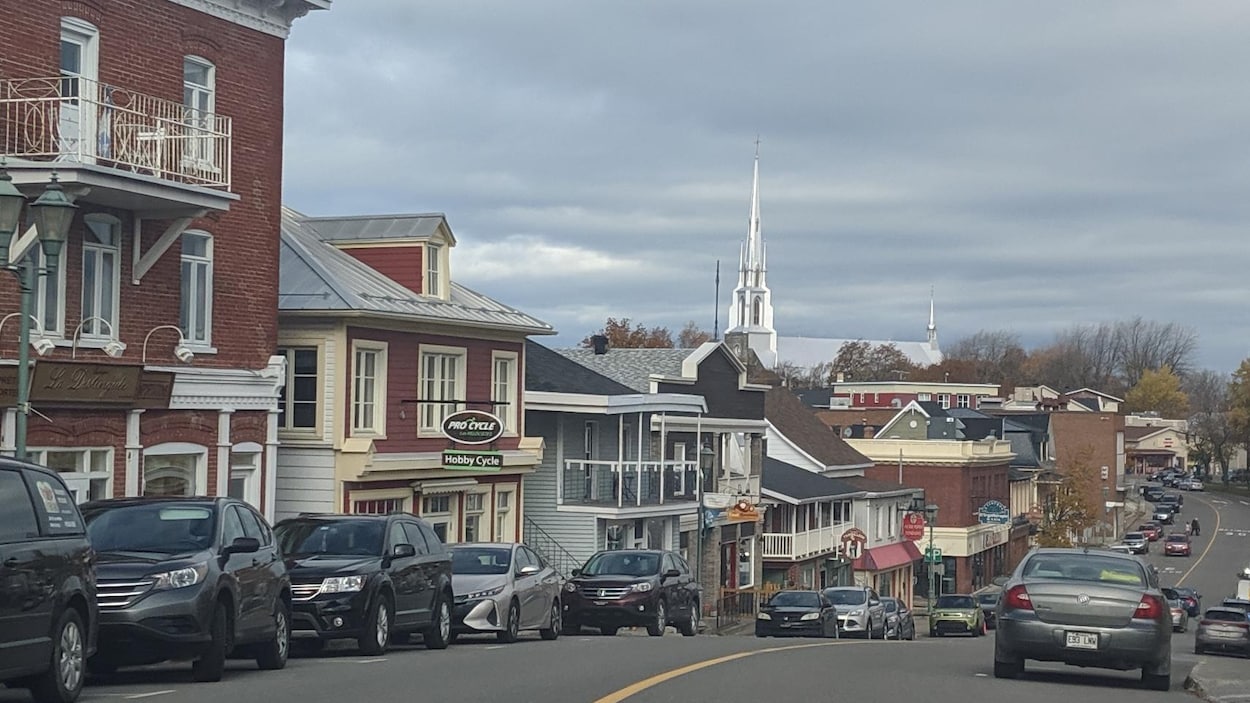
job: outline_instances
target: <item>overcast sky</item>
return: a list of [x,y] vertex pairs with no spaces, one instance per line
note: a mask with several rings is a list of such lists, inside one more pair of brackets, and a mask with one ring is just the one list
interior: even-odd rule
[[715,312],[714,266],[721,262],[720,321],[724,326],[748,215],[755,138],[761,139],[762,216],[778,331],[784,335],[923,340],[930,286],[936,290],[939,336],[946,345],[980,329],[1010,329],[1035,346],[1072,323],[1143,317],[1192,325],[1200,334],[1200,365],[1228,371],[1250,353],[1250,90],[1250,3],[1240,0],[1193,2],[878,2],[703,0],[632,0],[628,2],[336,0],[332,9],[298,20],[288,45],[285,201],[314,216],[443,211],[458,241],[452,260],[453,279],[552,323],[561,334],[543,343],[571,347],[611,316],[679,329],[688,319],[710,329]]

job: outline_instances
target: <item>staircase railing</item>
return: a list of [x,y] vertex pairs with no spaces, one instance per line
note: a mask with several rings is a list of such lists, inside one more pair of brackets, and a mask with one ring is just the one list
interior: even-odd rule
[[524,516],[524,531],[523,540],[525,544],[536,551],[557,571],[565,578],[569,577],[573,569],[580,567],[582,562],[569,552],[552,536],[528,516]]

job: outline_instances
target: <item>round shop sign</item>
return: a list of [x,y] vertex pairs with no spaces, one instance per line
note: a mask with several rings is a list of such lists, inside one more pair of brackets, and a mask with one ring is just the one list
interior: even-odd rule
[[464,410],[449,415],[442,421],[442,431],[445,436],[458,443],[467,444],[485,444],[496,441],[503,433],[504,429],[502,420],[493,414],[482,411],[472,410]]

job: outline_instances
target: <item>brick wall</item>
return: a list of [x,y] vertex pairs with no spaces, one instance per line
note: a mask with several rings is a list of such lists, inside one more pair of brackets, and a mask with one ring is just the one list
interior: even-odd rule
[[[74,16],[90,22],[100,30],[100,79],[104,83],[174,101],[182,101],[182,62],[185,55],[200,56],[216,65],[216,112],[233,119],[232,191],[241,197],[228,210],[193,222],[190,228],[208,231],[214,236],[214,322],[212,340],[218,354],[196,356],[195,366],[262,368],[276,345],[276,325],[283,106],[283,40],[162,0],[41,0],[37,2],[9,2],[0,14],[0,78],[57,76],[61,16]],[[107,211],[122,219],[120,337],[129,347],[120,362],[138,363],[146,332],[158,324],[178,324],[180,289],[179,245],[175,243],[136,287],[131,284],[132,214],[124,211]],[[81,243],[82,225],[79,217],[63,260],[68,267],[65,320],[69,335],[80,318]],[[0,276],[0,312],[17,310],[17,287],[12,276]],[[149,362],[173,363],[173,340],[154,337],[149,349]],[[169,224],[154,219],[144,223],[143,246],[148,248]],[[77,358],[108,363],[113,361],[98,351],[84,350]],[[80,215],[101,209],[80,201]],[[57,350],[52,358],[68,357],[68,350]]]
[[[1010,505],[1007,463],[979,466],[954,466],[913,464],[905,463],[903,467],[903,485],[924,490],[926,503],[939,505],[937,527],[969,527],[978,524],[977,510],[988,500],[996,500]],[[898,482],[899,468],[896,462],[878,464],[865,470],[866,477],[881,481]]]
[[[1081,461],[1087,463],[1094,474],[1086,498],[1087,503],[1109,522],[1103,507],[1105,500],[1116,500],[1117,433],[1123,430],[1123,417],[1113,413],[1055,412],[1050,415],[1050,428],[1055,448],[1056,469],[1063,473]],[[1102,478],[1102,467],[1107,468],[1106,479]]]
[[374,247],[360,247],[342,246],[342,250],[396,282],[419,294],[423,294],[423,246],[415,244],[398,246]]

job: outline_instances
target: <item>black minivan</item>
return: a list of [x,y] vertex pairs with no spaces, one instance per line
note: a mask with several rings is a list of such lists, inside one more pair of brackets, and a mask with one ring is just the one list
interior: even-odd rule
[[12,687],[28,687],[38,703],[68,703],[77,699],[83,686],[85,660],[95,652],[98,614],[93,566],[94,554],[85,533],[82,517],[66,485],[56,473],[30,464],[0,458],[0,682]]

